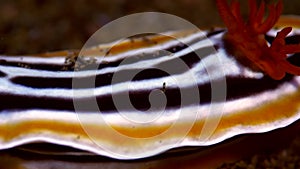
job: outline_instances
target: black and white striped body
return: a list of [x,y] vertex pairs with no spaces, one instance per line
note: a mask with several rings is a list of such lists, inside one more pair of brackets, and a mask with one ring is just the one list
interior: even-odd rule
[[[112,46],[104,45],[83,51],[81,64],[75,72],[73,63],[66,62],[67,56],[36,57],[30,56],[19,57],[7,56],[0,56],[0,149],[12,148],[18,145],[35,142],[44,142],[68,146],[102,155],[120,159],[132,159],[150,156],[175,147],[190,145],[203,146],[217,143],[238,134],[264,132],[289,125],[300,117],[299,105],[300,99],[299,87],[300,77],[288,75],[282,80],[276,81],[260,72],[255,72],[250,69],[239,64],[234,57],[227,54],[222,43],[223,29],[204,32],[169,32],[170,36],[178,39],[155,40],[159,35],[152,35],[148,37],[128,39],[124,41],[126,48],[116,52],[109,51]],[[300,39],[297,30],[286,40],[290,43],[299,43]],[[152,44],[132,49],[129,44],[142,42]],[[299,55],[295,54],[289,58],[294,64],[300,65]],[[272,30],[266,39],[272,40],[273,34]],[[215,128],[206,129],[210,124],[215,124]],[[97,55],[90,51],[101,51]],[[166,102],[160,104],[160,99]]]

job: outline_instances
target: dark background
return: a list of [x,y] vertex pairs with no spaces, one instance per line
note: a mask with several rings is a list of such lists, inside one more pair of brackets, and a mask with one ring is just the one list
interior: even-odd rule
[[[179,16],[204,29],[221,24],[221,22],[216,9],[214,0],[123,0],[17,0],[0,0],[0,54],[23,54],[38,53],[57,50],[68,49],[80,49],[90,36],[103,25],[113,20],[126,15],[138,12],[153,11],[163,12]],[[300,0],[284,0],[285,7],[284,14],[300,14]],[[242,4],[242,12],[246,17],[247,11],[247,0],[241,0]]]

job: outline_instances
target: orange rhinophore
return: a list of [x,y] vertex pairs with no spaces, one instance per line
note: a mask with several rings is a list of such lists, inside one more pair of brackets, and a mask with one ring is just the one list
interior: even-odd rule
[[290,45],[285,45],[285,37],[292,31],[292,27],[287,27],[279,32],[270,46],[266,42],[264,35],[272,28],[279,18],[283,7],[282,0],[279,0],[277,4],[273,4],[267,5],[269,12],[268,18],[264,19],[266,5],[263,1],[259,7],[257,7],[256,0],[247,0],[250,7],[249,19],[246,23],[241,16],[239,2],[235,0],[231,1],[230,8],[226,0],[216,0],[218,10],[222,19],[228,30],[228,31],[224,37],[224,40],[233,50],[229,52],[239,59],[244,61],[246,60],[251,62],[250,64],[264,72],[274,79],[279,80],[285,76],[285,72],[296,75],[300,75],[300,68],[289,63],[286,59],[288,54],[292,54],[300,51],[300,44]]

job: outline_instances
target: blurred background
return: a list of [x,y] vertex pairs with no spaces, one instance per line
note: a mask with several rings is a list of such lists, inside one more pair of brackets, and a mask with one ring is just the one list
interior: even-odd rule
[[[0,0],[0,54],[11,54],[9,55],[37,53],[66,49],[80,49],[89,37],[102,26],[113,20],[126,15],[139,12],[154,11],[172,14],[183,18],[203,29],[222,24],[216,9],[214,0],[150,0],[152,1],[139,0],[73,0]],[[296,14],[300,15],[300,0],[284,0],[284,14]],[[247,0],[241,0],[242,4],[242,12],[245,17],[247,14]]]

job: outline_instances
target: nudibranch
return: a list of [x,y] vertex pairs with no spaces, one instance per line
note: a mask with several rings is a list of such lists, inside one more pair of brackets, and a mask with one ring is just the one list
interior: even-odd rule
[[[263,23],[264,3],[257,9],[255,0],[249,0],[251,12],[249,21],[245,23],[241,17],[237,1],[232,1],[230,9],[225,0],[217,0],[217,6],[228,29],[218,29],[203,31],[186,30],[166,32],[162,35],[148,35],[126,39],[116,45],[109,43],[86,49],[79,56],[78,51],[62,51],[31,56],[0,56],[0,149],[25,148],[21,145],[45,143],[74,148],[61,153],[70,155],[100,155],[118,159],[137,159],[153,156],[174,148],[189,146],[204,146],[213,145],[235,136],[247,133],[262,133],[288,126],[300,118],[300,81],[298,64],[300,65],[299,48],[300,38],[300,29],[287,27],[280,31],[272,27],[278,19],[282,6],[281,0],[275,5],[269,5],[269,16]],[[152,95],[163,95],[166,102],[163,113],[159,108],[152,109],[148,98]],[[118,105],[114,102],[114,97],[129,98],[133,107]],[[218,91],[224,86],[226,96],[225,100],[213,99],[213,89]],[[121,78],[114,81],[113,76],[118,73],[122,75],[131,74],[138,72],[132,79]],[[53,154],[58,153],[50,151],[44,152],[37,146],[30,146],[28,151]],[[81,82],[93,81],[93,86],[85,85],[74,86],[74,80]],[[76,108],[75,102],[80,104],[98,103],[96,108],[91,106]],[[177,68],[172,73],[159,69],[163,67]],[[190,97],[200,94],[200,99],[181,100],[185,97]],[[183,70],[175,64],[184,63],[187,67]],[[191,81],[191,72],[195,78]],[[200,58],[196,53],[202,54]],[[300,23],[299,19],[294,21]]]

